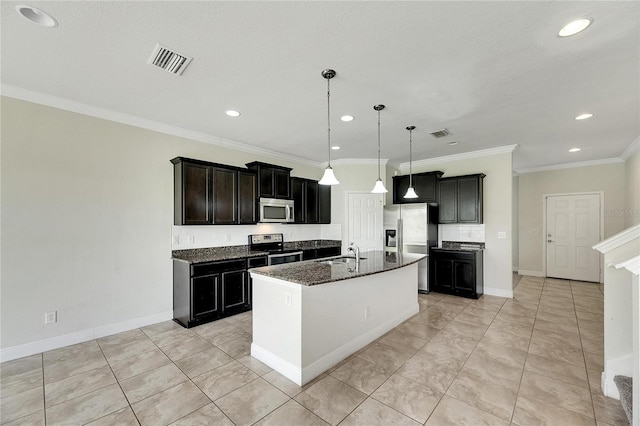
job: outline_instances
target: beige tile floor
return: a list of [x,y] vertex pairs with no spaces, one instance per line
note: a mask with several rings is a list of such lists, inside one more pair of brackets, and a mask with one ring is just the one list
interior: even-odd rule
[[249,356],[252,326],[250,312],[187,330],[170,321],[1,364],[1,424],[184,425],[418,425],[619,425],[628,424],[618,401],[603,396],[599,384],[603,363],[603,293],[598,284],[524,277],[518,281],[513,300],[488,296],[475,301],[433,293],[419,296],[420,313],[302,388]]

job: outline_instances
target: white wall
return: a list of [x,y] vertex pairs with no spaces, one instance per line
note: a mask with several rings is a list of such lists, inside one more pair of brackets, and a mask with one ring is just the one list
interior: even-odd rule
[[[486,174],[483,184],[483,217],[485,238],[484,269],[484,286],[485,294],[507,297],[512,297],[512,253],[511,240],[512,218],[512,146],[501,149],[480,151],[459,156],[444,157],[413,162],[413,173],[439,170],[445,173],[443,177],[482,173]],[[391,188],[393,168],[387,174],[387,188]],[[506,233],[506,239],[498,239],[498,232]],[[401,175],[408,173],[408,169],[402,171]],[[391,200],[388,195],[387,202]]]
[[566,193],[589,192],[604,192],[604,239],[620,231],[624,228],[625,189],[624,162],[609,164],[521,174],[519,175],[519,270],[526,274],[544,276],[544,261],[543,242],[544,238],[543,219],[545,213],[543,205],[544,195]]
[[[51,346],[62,336],[77,341],[124,327],[135,326],[141,322],[171,318],[172,296],[171,234],[177,230],[173,226],[173,167],[169,159],[181,156],[239,166],[254,160],[294,167],[293,175],[317,179],[323,174],[320,167],[225,148],[18,100],[2,97],[1,230],[1,354],[4,359],[17,349],[34,350],[43,347],[32,344],[39,342]],[[256,226],[214,228],[198,235],[210,233],[209,239],[230,233],[241,245],[239,234],[260,232],[261,228]],[[336,237],[336,229],[310,225],[291,228],[291,238],[296,239],[295,232]],[[58,323],[44,326],[44,312],[58,310]]]
[[[640,223],[640,149],[636,148],[636,152],[625,161],[626,198],[625,213],[625,222],[626,228]],[[640,144],[637,140],[635,145],[640,145]]]

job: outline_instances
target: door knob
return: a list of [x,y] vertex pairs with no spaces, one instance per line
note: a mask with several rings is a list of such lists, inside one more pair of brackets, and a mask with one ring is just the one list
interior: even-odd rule
[[555,242],[553,240],[548,239],[547,241],[548,243]]

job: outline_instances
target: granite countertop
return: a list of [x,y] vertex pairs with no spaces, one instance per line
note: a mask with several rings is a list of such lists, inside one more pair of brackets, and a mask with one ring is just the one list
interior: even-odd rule
[[479,242],[463,242],[447,241],[443,241],[441,247],[433,247],[438,250],[457,251],[483,251],[484,249],[485,243]]
[[[268,251],[250,250],[248,245],[241,245],[239,246],[211,247],[207,248],[176,250],[172,251],[172,259],[189,263],[200,263],[263,256],[267,255]],[[294,249],[305,250],[324,247],[341,247],[341,240],[306,240],[308,241],[284,242],[284,249],[289,250]]]
[[361,259],[357,268],[353,260],[347,263],[337,263],[331,260],[339,259],[343,256],[339,256],[321,260],[314,260],[263,267],[251,269],[251,273],[267,276],[307,286],[311,286],[359,277],[383,272],[403,267],[418,262],[427,255],[378,251],[360,252]]

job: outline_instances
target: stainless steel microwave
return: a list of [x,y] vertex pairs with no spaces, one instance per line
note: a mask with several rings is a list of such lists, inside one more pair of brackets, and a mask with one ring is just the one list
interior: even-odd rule
[[285,223],[294,221],[294,200],[263,198],[259,198],[259,212],[260,222],[266,222]]

